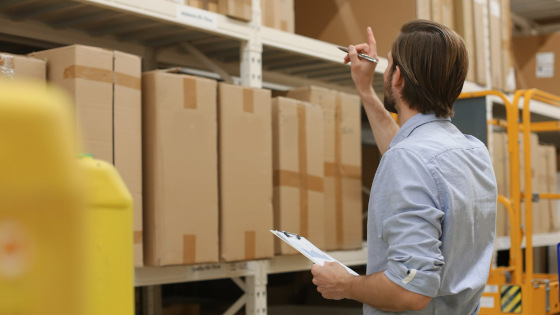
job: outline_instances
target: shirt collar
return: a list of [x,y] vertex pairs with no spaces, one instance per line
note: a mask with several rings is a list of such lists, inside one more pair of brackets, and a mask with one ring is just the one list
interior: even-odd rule
[[389,148],[396,146],[400,142],[406,138],[417,128],[422,125],[435,121],[451,121],[451,118],[447,117],[448,118],[439,118],[435,116],[435,114],[430,112],[426,114],[419,113],[407,120],[399,130],[391,142]]

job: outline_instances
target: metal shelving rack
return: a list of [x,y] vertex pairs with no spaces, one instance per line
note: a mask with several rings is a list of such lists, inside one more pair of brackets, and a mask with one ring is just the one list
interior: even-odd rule
[[[284,87],[304,85],[317,85],[354,93],[349,67],[341,62],[343,54],[332,44],[261,26],[260,0],[253,0],[253,14],[251,22],[243,22],[218,14],[163,0],[0,0],[0,41],[10,42],[42,48],[50,48],[63,45],[82,44],[118,50],[142,56],[144,70],[150,70],[160,66],[179,66],[203,73],[216,73],[224,79],[253,87],[276,85]],[[142,267],[135,270],[135,286],[143,288],[148,298],[145,304],[145,314],[156,314],[161,306],[157,296],[162,284],[230,278],[246,293],[225,312],[232,315],[245,305],[248,314],[267,314],[266,287],[268,274],[308,270],[312,264],[302,255],[275,257],[269,260],[162,267]],[[361,249],[350,251],[336,251],[329,254],[350,267],[367,263],[365,244]],[[383,73],[387,66],[387,59],[381,58],[373,84],[377,91],[383,91]],[[552,234],[534,238],[534,244],[548,245],[556,241],[560,234]],[[477,91],[490,88],[466,81],[463,91]],[[500,249],[507,249],[509,239],[498,239],[496,243]]]

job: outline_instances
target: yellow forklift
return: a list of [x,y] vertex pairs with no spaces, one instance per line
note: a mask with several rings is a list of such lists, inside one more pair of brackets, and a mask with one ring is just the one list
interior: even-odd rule
[[[481,299],[481,306],[479,314],[523,314],[527,315],[560,314],[559,280],[557,274],[537,274],[533,272],[533,244],[532,240],[533,232],[533,202],[544,199],[560,199],[560,194],[554,193],[526,193],[532,192],[531,167],[524,167],[524,191],[521,191],[520,155],[519,138],[521,132],[523,137],[523,157],[525,166],[531,165],[530,132],[539,132],[560,131],[560,121],[531,122],[530,104],[532,100],[560,107],[560,97],[535,89],[515,91],[512,103],[503,93],[496,91],[487,91],[462,93],[459,99],[486,97],[492,95],[498,97],[503,101],[506,111],[506,121],[492,120],[487,123],[504,127],[507,131],[507,146],[509,154],[510,179],[509,188],[510,198],[498,195],[498,202],[504,205],[509,213],[511,246],[509,252],[509,266],[503,267],[491,268],[486,289]],[[522,203],[524,203],[525,215],[525,222],[522,226]],[[523,237],[525,237],[525,257],[523,257],[522,245]],[[520,101],[523,101],[521,120],[519,117]]]

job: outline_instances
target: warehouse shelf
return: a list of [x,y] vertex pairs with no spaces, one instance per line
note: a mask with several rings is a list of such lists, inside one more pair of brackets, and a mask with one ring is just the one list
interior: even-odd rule
[[[533,247],[552,246],[556,246],[560,240],[560,231],[555,233],[539,234],[534,234],[532,239]],[[496,238],[495,245],[495,250],[508,250],[511,245],[511,241],[509,236],[500,237]],[[522,243],[522,248],[525,248],[525,238]]]
[[[166,284],[209,280],[240,277],[253,276],[259,269],[259,264],[264,266],[266,274],[273,274],[289,272],[310,270],[312,263],[309,259],[304,256],[299,254],[289,255],[276,256],[270,259],[247,261],[224,263],[217,263],[199,264],[188,266],[143,267],[137,267],[135,270],[135,287]],[[365,265],[367,260],[367,251],[365,243],[362,248],[354,250],[333,251],[327,253],[347,266],[352,266]]]
[[[348,65],[342,63],[343,54],[332,44],[298,35],[260,26],[260,23],[241,21],[218,14],[163,0],[74,0],[70,1],[54,0],[0,0],[0,34],[32,39],[45,48],[78,43],[97,46],[124,51],[142,56],[153,69],[158,64],[189,67],[204,70],[199,60],[181,48],[182,43],[187,42],[205,55],[217,65],[232,75],[242,75],[243,59],[252,59],[249,72],[255,75],[252,79],[253,87],[264,79],[273,83],[317,84],[353,92],[353,86]],[[388,62],[382,57],[376,71],[382,74]],[[376,76],[375,84],[382,87],[382,76]],[[260,16],[260,10],[254,10],[256,15]]]

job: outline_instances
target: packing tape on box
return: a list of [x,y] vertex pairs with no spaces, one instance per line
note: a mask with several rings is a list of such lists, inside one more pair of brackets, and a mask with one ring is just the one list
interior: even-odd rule
[[197,81],[195,78],[185,77],[183,79],[183,92],[184,108],[187,109],[196,109],[197,107]]
[[5,77],[12,79],[15,77],[15,70],[14,72],[15,67],[13,57],[12,55],[3,53],[0,53],[0,74]]
[[[291,187],[300,188],[301,186],[300,172],[284,170],[275,170],[273,175],[274,181],[274,186],[286,186]],[[324,182],[323,178],[319,176],[311,175],[307,174],[306,185],[307,185],[306,190],[309,190],[319,192],[324,192]]]
[[134,231],[134,244],[142,244],[143,242],[143,231],[141,230],[136,230],[138,231]]
[[133,89],[140,90],[141,88],[141,81],[140,77],[136,77],[122,73],[114,72],[111,70],[103,69],[99,68],[82,66],[78,65],[72,65],[64,70],[63,75],[63,79],[69,79],[80,78],[93,81],[109,83],[115,84],[121,86],[128,87]]
[[254,93],[253,89],[249,88],[244,88],[243,91],[243,111],[249,113],[254,113]]
[[190,264],[194,264],[196,261],[196,235],[188,234],[184,235],[183,236],[183,263],[187,265]]
[[256,232],[254,231],[245,231],[245,259],[248,260],[254,260],[256,257]]

